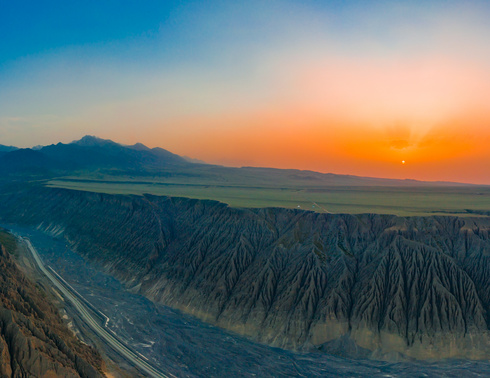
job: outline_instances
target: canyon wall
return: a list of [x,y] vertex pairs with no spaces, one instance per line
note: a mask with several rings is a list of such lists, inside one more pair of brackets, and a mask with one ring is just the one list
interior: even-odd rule
[[53,377],[57,376],[70,377],[101,377],[103,364],[101,357],[95,350],[77,339],[62,321],[56,308],[51,304],[43,291],[27,279],[14,262],[3,246],[0,246],[0,377]]

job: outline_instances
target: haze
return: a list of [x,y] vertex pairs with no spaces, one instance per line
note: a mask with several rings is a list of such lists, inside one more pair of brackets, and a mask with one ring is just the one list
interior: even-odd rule
[[237,166],[251,165],[381,177],[453,181],[490,184],[488,165],[490,158],[490,47],[488,43],[490,7],[485,1],[413,1],[408,3],[348,1],[275,1],[234,4],[216,1],[202,2],[85,2],[81,5],[52,1],[42,5],[36,2],[14,2],[0,6],[0,144],[24,147],[71,141],[89,133],[130,145],[137,142],[214,163]]

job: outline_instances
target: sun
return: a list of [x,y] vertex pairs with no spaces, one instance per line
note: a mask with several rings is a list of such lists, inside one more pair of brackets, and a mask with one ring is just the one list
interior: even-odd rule
[[405,160],[404,161],[403,159],[401,163],[404,165],[406,163]]

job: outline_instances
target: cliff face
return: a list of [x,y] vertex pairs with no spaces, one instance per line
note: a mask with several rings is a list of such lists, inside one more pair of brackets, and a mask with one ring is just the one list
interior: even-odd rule
[[150,196],[119,196],[45,188],[3,196],[0,206],[0,217],[5,221],[33,225],[68,239],[79,253],[100,264],[133,287],[152,299],[192,314],[214,324],[249,336],[256,340],[285,348],[297,348],[312,345],[331,351],[345,351],[353,341],[379,358],[390,358],[399,353],[417,358],[490,358],[490,323],[490,218],[421,217],[409,218],[366,214],[361,216],[322,214],[284,209],[233,209],[217,202]]
[[55,307],[50,305],[43,293],[28,281],[12,260],[4,248],[0,246],[0,377],[52,377],[56,376],[71,377],[98,377],[102,362],[100,356],[91,348],[83,344],[71,334],[67,327],[63,324]]

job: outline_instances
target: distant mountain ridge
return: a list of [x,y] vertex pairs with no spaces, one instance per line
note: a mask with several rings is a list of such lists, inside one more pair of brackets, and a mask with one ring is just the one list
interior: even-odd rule
[[402,180],[317,172],[306,170],[257,167],[230,167],[208,164],[200,160],[178,155],[159,147],[150,148],[141,143],[126,145],[94,136],[87,135],[82,138],[66,144],[62,143],[21,149],[9,146],[0,146],[0,176],[7,176],[48,178],[58,176],[95,174],[140,176],[191,178],[198,180],[190,184],[211,185],[218,182],[234,186],[256,184],[262,186],[281,186],[314,187],[318,185],[329,186],[438,186],[450,185],[455,186],[472,184],[448,182],[427,182],[408,179]]
[[165,167],[185,164],[189,164],[186,160],[175,154],[160,148],[151,149],[141,144],[137,144],[133,146],[124,146],[113,141],[87,135],[79,140],[67,144],[59,143],[33,149],[4,148],[4,152],[0,156],[0,172],[22,174],[27,173],[41,175],[64,174],[82,170],[114,169],[123,170],[140,170],[157,169]]
[[102,146],[118,146],[119,144],[111,140],[99,138],[99,137],[88,135],[86,135],[79,140],[75,140],[68,144],[75,144],[81,146],[89,147]]
[[12,151],[14,151],[18,149],[17,147],[11,146],[0,145],[0,158],[4,155]]
[[0,152],[8,152],[13,151],[19,148],[12,146],[10,146],[0,145]]

